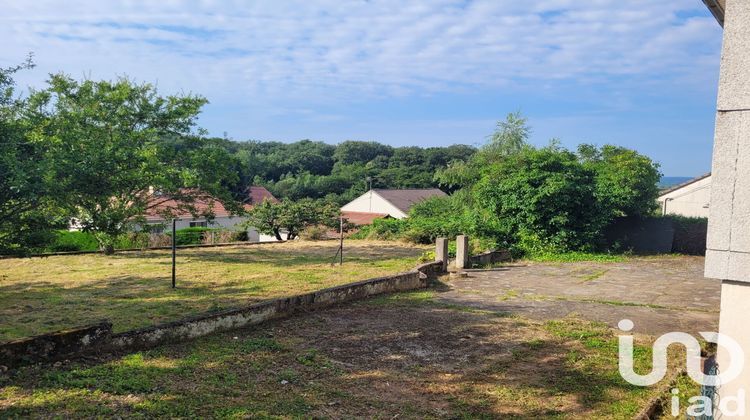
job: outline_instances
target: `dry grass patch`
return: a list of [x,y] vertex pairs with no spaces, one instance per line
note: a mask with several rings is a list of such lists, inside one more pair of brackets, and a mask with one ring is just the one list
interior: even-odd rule
[[[0,416],[67,417],[110,417],[317,418],[631,418],[656,390],[628,385],[617,373],[617,341],[612,331],[602,325],[569,318],[543,323],[494,312],[441,304],[433,299],[433,291],[421,291],[378,298],[270,323],[264,326],[230,332],[97,363],[71,365],[49,370],[27,368],[10,377],[0,378]],[[647,346],[638,346],[636,362],[642,372],[651,356]]]
[[83,255],[0,260],[0,342],[81,325],[107,319],[112,321],[117,332],[167,321],[202,312],[230,308],[272,298],[308,292],[328,287],[407,270],[414,267],[426,248],[389,242],[363,241],[346,241],[344,267],[332,265],[338,242],[326,241],[178,250],[177,289],[171,289],[171,255],[169,251],[153,251],[120,253],[113,256]]

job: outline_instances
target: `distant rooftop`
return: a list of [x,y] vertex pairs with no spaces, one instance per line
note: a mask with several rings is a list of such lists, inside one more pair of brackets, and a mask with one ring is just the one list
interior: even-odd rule
[[430,189],[374,189],[373,191],[382,197],[403,212],[408,213],[412,206],[429,198],[436,197],[444,197],[448,195],[441,190],[436,188],[432,188]]
[[711,172],[699,176],[689,180],[667,188],[659,191],[660,196],[680,189],[711,176]]

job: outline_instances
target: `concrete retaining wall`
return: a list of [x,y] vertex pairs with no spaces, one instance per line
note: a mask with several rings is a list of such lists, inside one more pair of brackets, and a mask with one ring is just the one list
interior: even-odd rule
[[497,250],[495,251],[491,251],[469,257],[469,262],[471,267],[480,267],[489,265],[500,262],[507,262],[512,260],[512,257],[509,251],[505,250]]
[[13,367],[42,362],[46,362],[70,358],[93,352],[136,351],[164,344],[191,339],[213,333],[258,324],[267,320],[287,316],[302,310],[308,311],[386,293],[405,291],[427,287],[431,279],[442,273],[443,263],[439,261],[420,265],[411,271],[362,281],[290,297],[271,300],[239,308],[187,318],[177,321],[111,335],[112,325],[106,322],[93,326],[47,334],[0,345],[0,366]]
[[103,322],[99,324],[51,333],[25,339],[8,342],[0,345],[0,365],[11,367],[34,363],[41,361],[54,361],[76,356],[101,346],[111,337],[112,324],[108,322]]

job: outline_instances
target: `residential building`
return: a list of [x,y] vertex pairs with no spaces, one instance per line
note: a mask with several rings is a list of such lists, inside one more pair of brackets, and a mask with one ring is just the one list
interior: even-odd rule
[[709,214],[711,181],[711,172],[661,191],[659,197],[657,198],[662,214],[667,215],[671,214],[689,217],[696,217],[707,218]]
[[343,206],[341,209],[343,215],[351,214],[363,220],[369,220],[370,225],[374,219],[387,216],[398,219],[402,219],[407,217],[410,210],[414,205],[433,197],[443,197],[447,196],[444,192],[435,188],[430,189],[372,189],[364,194]]
[[[165,219],[164,214],[168,212],[173,214],[176,219],[175,223],[177,230],[192,227],[200,227],[234,229],[241,229],[246,228],[248,233],[248,240],[252,242],[265,242],[276,241],[275,236],[262,234],[255,228],[242,226],[248,219],[244,216],[232,214],[221,202],[207,195],[196,198],[194,202],[190,203],[195,211],[195,215],[184,208],[186,204],[165,196],[153,195],[152,204],[144,215],[148,226],[152,232],[162,232],[171,228],[171,220]],[[243,205],[244,210],[249,211],[256,205],[266,200],[279,202],[266,188],[258,186],[252,186],[248,188],[247,199]],[[213,217],[208,217],[209,213]]]

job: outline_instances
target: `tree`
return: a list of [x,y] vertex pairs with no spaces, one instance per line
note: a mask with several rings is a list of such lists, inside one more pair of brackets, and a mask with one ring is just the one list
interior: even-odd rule
[[[249,219],[246,225],[254,228],[265,234],[274,235],[277,240],[292,240],[298,237],[299,233],[307,227],[321,225],[332,227],[337,226],[339,215],[338,206],[320,200],[303,199],[295,201],[285,200],[278,203],[267,200],[253,208],[249,215]],[[283,232],[287,238],[282,237]]]
[[228,170],[226,151],[195,135],[195,119],[206,100],[198,96],[159,96],[154,87],[148,84],[137,84],[124,78],[113,81],[76,81],[62,74],[51,75],[46,89],[32,92],[29,99],[29,108],[33,110],[31,137],[45,146],[52,161],[51,175],[60,191],[65,194],[69,209],[81,223],[83,230],[93,232],[105,252],[112,253],[114,241],[151,206],[156,204],[150,191],[179,200],[188,210],[196,197],[208,195],[220,200],[231,209],[240,208],[233,201],[226,186],[237,177]]
[[353,141],[345,141],[338,145],[333,156],[336,162],[345,164],[358,163],[366,163],[381,155],[386,156],[390,158],[393,154],[393,149],[392,147],[375,142]]
[[489,137],[489,141],[480,152],[486,160],[496,160],[502,157],[514,154],[519,152],[526,146],[531,130],[528,124],[528,120],[519,112],[509,113],[504,121],[498,121],[494,133]]
[[596,172],[596,194],[602,210],[610,218],[627,216],[640,217],[651,215],[657,206],[656,202],[659,192],[657,184],[660,178],[659,165],[647,157],[627,148],[611,145],[605,145],[600,148],[587,144],[581,144],[578,149],[579,158],[585,166]]
[[595,178],[596,174],[593,170],[582,165],[575,154],[560,148],[551,146],[539,149],[528,147],[517,153],[509,156],[491,167],[473,189],[473,196],[475,204],[473,229],[482,236],[497,238],[499,243],[509,246],[520,244],[526,249],[540,247],[561,250],[576,250],[588,248],[598,236],[606,221],[599,212],[600,208],[596,199]]
[[54,178],[50,176],[50,164],[43,145],[31,136],[31,125],[28,118],[29,102],[26,98],[16,97],[13,76],[16,72],[34,67],[31,56],[20,65],[0,70],[0,253],[21,253],[50,240],[55,223],[59,221],[61,216],[57,200],[58,190]]
[[495,131],[489,136],[489,140],[475,153],[471,154],[470,159],[464,160],[452,160],[446,168],[437,171],[434,176],[434,180],[444,187],[452,191],[471,186],[481,179],[485,170],[492,165],[500,162],[507,157],[520,152],[528,146],[528,138],[531,131],[526,118],[518,112],[507,114],[505,121],[498,121]]

